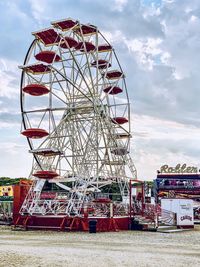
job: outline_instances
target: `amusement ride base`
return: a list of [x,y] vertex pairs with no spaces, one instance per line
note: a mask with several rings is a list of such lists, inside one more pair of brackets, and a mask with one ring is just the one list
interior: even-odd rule
[[89,227],[90,221],[96,221],[96,232],[104,232],[124,230],[129,230],[130,217],[126,216],[122,217],[114,217],[110,218],[106,217],[81,217],[57,216],[41,216],[19,215],[14,217],[14,227],[21,227],[27,230],[45,230],[68,231],[89,231]]

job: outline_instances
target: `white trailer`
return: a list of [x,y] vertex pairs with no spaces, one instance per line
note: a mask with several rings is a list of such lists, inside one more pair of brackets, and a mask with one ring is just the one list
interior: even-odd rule
[[180,227],[188,228],[192,228],[194,227],[194,223],[193,204],[193,200],[189,199],[161,199],[161,209],[164,210],[170,211],[176,213],[177,222],[177,226]]

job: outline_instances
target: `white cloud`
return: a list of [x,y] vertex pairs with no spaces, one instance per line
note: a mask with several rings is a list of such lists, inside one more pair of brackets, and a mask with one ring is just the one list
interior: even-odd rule
[[123,34],[120,30],[116,30],[112,32],[108,31],[102,31],[103,36],[107,39],[109,43],[113,45],[117,43],[121,43],[124,39],[125,38]]
[[200,145],[199,143],[200,127],[190,126],[175,122],[174,121],[162,120],[155,117],[140,115],[136,114],[132,116],[133,120],[132,126],[133,128],[133,137],[132,148],[133,156],[135,160],[136,167],[138,170],[139,178],[146,179],[152,179],[156,177],[156,170],[160,168],[160,166],[164,164],[168,164],[174,166],[178,163],[186,163],[192,165],[199,166],[199,161]]
[[19,78],[20,78],[18,70],[18,63],[15,61],[9,60],[4,58],[0,58],[0,97],[15,98],[19,93]]
[[192,15],[189,20],[191,22],[196,22],[198,19],[198,17],[193,15]]
[[8,0],[6,2],[6,6],[8,9],[11,15],[12,13],[15,17],[16,18],[17,18],[24,22],[24,23],[28,23],[27,22],[29,18],[27,14],[23,11],[20,9],[19,5],[14,2],[16,1]]
[[18,123],[8,122],[0,121],[0,128],[3,129],[12,129],[10,128],[16,129],[16,125],[18,127],[21,125]]
[[13,140],[7,139],[0,143],[0,154],[5,156],[1,157],[0,165],[1,171],[1,176],[9,176],[14,178],[19,177],[28,177],[31,167],[32,159],[31,161],[32,156],[28,152],[28,146],[23,138],[18,138]]
[[146,115],[132,114],[134,126],[133,127],[133,132],[135,131],[140,133],[140,132],[144,133],[145,131],[146,135],[142,138],[149,139],[162,140],[169,139],[169,133],[171,141],[176,140],[185,140],[186,142],[193,141],[197,142],[197,147],[198,145],[198,141],[200,133],[200,127],[196,127],[189,125],[187,125],[173,121],[160,119],[156,117],[148,116]]
[[157,64],[157,61],[164,57],[168,56],[169,58],[169,54],[167,52],[163,52],[159,46],[162,42],[163,41],[159,38],[154,38],[134,39],[126,39],[124,38],[125,43],[128,47],[129,51],[135,54],[138,61],[138,64],[142,67],[146,68],[148,70],[152,70],[154,65]]
[[121,12],[122,12],[124,8],[125,8],[128,1],[129,0],[114,0],[114,5],[115,5],[113,9],[118,11]]
[[12,155],[15,155],[19,153],[19,150],[26,148],[27,147],[22,144],[20,144],[12,142],[3,142],[2,144],[1,142],[1,146],[0,150]]
[[[39,27],[41,27],[42,29],[43,22],[46,21],[50,20],[50,18],[46,12],[47,10],[48,5],[48,1],[44,0],[43,1],[39,0],[28,0],[30,4],[32,14],[34,18],[37,22]],[[49,22],[50,24],[50,21]]]

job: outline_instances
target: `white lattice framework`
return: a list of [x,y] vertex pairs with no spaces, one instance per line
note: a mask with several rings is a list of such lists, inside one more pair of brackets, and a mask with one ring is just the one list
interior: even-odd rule
[[[27,137],[30,147],[30,151],[33,155],[33,165],[30,176],[34,181],[32,186],[21,208],[21,213],[36,214],[55,214],[80,215],[82,207],[91,200],[91,195],[95,192],[100,192],[104,186],[114,183],[118,184],[122,198],[128,194],[128,184],[129,178],[136,179],[136,170],[129,153],[130,149],[130,107],[124,74],[122,70],[113,48],[95,26],[82,24],[71,19],[51,23],[53,27],[33,33],[35,38],[30,47],[25,59],[24,65],[20,67],[22,69],[21,92],[22,130],[35,129],[45,129],[49,134],[43,138]],[[61,202],[58,195],[52,200],[40,199],[46,180],[54,183],[66,192],[65,200]],[[50,91],[42,95],[29,95],[25,89],[32,84],[46,87]],[[59,175],[53,179],[41,179],[34,176],[37,171],[55,171]],[[49,52],[54,55],[51,63],[41,60],[37,61],[38,56],[41,52],[44,59]],[[66,29],[59,26],[64,22],[71,22],[71,26]],[[74,40],[74,46],[69,42]]]

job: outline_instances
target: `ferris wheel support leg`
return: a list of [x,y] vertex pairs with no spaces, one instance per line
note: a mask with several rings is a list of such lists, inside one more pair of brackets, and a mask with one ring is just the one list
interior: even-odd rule
[[65,226],[67,221],[67,219],[69,219],[68,215],[67,217],[66,215],[62,220],[60,226],[60,230],[63,231],[65,230]]

